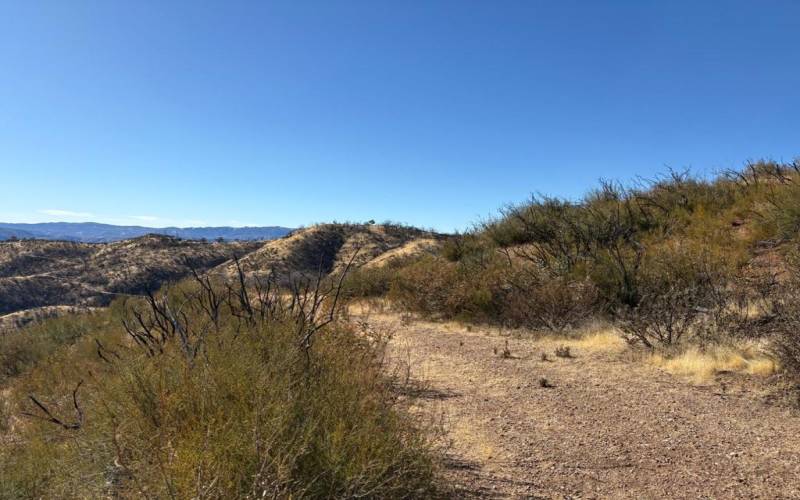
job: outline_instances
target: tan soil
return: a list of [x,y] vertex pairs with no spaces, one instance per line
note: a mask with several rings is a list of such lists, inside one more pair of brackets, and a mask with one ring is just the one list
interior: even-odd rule
[[433,254],[441,248],[441,241],[433,238],[421,238],[404,244],[399,247],[389,250],[375,258],[367,262],[364,266],[366,268],[378,268],[386,265],[396,259],[407,257],[415,256],[426,253]]
[[[447,437],[451,442],[444,476],[460,497],[545,498],[800,498],[800,415],[794,409],[765,401],[765,385],[740,376],[722,376],[706,386],[697,386],[637,360],[620,350],[572,348],[573,358],[557,358],[553,353],[558,341],[511,338],[484,327],[472,329],[422,322],[404,326],[395,315],[373,315],[364,318],[376,327],[395,331],[390,346],[390,358],[395,366],[409,365],[411,377],[425,384],[413,403],[422,414],[444,420]],[[513,358],[501,357],[506,340]],[[539,379],[544,378],[554,387],[542,388]],[[547,352],[549,361],[542,361],[541,352]]]

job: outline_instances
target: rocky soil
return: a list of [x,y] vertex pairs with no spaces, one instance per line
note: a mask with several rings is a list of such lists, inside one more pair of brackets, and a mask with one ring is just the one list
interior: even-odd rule
[[396,373],[406,373],[422,388],[413,395],[413,408],[430,421],[442,421],[449,447],[446,477],[461,497],[493,498],[800,498],[800,414],[787,405],[769,401],[770,384],[756,383],[743,376],[722,376],[700,387],[635,359],[622,346],[572,347],[570,359],[554,356],[557,340],[535,340],[505,336],[495,330],[418,322],[406,324],[393,315],[372,315],[365,319],[376,328],[394,332],[390,347],[390,362]]

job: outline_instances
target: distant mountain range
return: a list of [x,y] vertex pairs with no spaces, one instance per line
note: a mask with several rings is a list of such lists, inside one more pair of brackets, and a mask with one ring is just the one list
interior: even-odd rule
[[68,241],[94,243],[118,241],[142,236],[148,234],[158,234],[193,240],[207,239],[212,240],[220,238],[227,240],[269,240],[279,238],[291,232],[291,228],[277,226],[257,227],[200,227],[180,228],[176,227],[158,228],[135,226],[120,226],[90,222],[79,223],[54,222],[50,223],[20,224],[16,223],[0,223],[0,241],[14,238],[27,239],[63,240]]

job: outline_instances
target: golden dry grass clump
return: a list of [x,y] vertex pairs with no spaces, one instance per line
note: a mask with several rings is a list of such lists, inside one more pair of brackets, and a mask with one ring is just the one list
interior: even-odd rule
[[701,349],[695,346],[690,347],[675,355],[667,355],[663,353],[655,353],[649,356],[648,361],[670,373],[688,378],[696,383],[704,383],[710,381],[716,374],[729,372],[764,377],[775,374],[778,370],[779,366],[775,359],[764,352],[763,347],[753,342],[743,342],[734,345],[716,346],[711,346]]

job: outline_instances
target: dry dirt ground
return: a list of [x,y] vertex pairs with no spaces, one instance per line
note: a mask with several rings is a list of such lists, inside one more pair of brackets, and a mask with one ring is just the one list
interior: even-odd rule
[[[800,413],[765,398],[765,386],[743,376],[722,376],[702,386],[661,371],[616,347],[573,345],[571,358],[559,358],[553,354],[560,341],[509,337],[496,330],[419,322],[404,325],[396,315],[370,315],[363,318],[377,328],[391,330],[390,363],[397,374],[407,372],[420,388],[413,396],[415,409],[428,418],[441,419],[448,447],[445,477],[461,498],[800,498]],[[510,357],[502,357],[507,340]],[[540,386],[544,377],[552,387]]]

